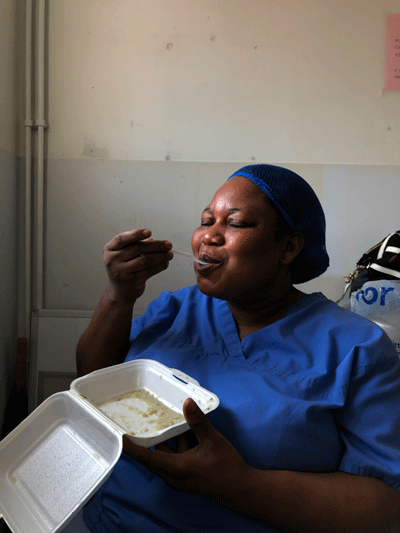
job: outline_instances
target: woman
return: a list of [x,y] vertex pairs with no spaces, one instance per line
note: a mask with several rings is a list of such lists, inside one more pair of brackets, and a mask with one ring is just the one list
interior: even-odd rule
[[251,165],[238,170],[215,194],[192,237],[192,250],[207,266],[194,265],[198,284],[173,293],[164,293],[148,306],[146,313],[131,324],[132,308],[149,278],[165,269],[173,256],[170,242],[150,240],[150,230],[133,230],[115,237],[105,248],[105,260],[110,283],[76,352],[79,374],[136,358],[151,358],[189,374],[220,397],[220,406],[206,418],[192,400],[185,401],[184,414],[192,432],[176,441],[149,451],[126,440],[122,457],[111,476],[85,510],[84,519],[91,531],[100,533],[137,532],[203,532],[342,531],[400,531],[400,362],[390,340],[377,326],[337,306],[320,294],[305,294],[292,286],[314,278],[326,270],[329,261],[325,248],[325,221],[321,205],[309,185],[292,171],[269,165]]

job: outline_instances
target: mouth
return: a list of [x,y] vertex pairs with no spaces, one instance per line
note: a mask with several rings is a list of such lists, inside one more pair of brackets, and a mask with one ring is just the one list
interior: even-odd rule
[[196,263],[195,269],[200,272],[207,271],[213,269],[214,269],[222,263],[220,260],[207,254],[199,254],[199,259],[207,263],[206,265]]
[[222,262],[216,258],[211,256],[207,254],[199,254],[199,259],[207,263],[212,264],[218,264]]

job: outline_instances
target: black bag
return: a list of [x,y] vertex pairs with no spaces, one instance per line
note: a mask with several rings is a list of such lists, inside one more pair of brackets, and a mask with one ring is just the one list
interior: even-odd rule
[[362,256],[357,263],[356,269],[350,274],[344,278],[346,284],[344,292],[340,299],[336,302],[340,304],[348,294],[349,298],[353,292],[356,291],[369,281],[375,281],[383,279],[396,280],[400,280],[400,229],[394,233],[390,234],[381,241],[366,252]]

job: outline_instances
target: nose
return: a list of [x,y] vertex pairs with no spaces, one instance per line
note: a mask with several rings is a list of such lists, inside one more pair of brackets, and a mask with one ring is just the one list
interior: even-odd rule
[[222,231],[214,224],[206,227],[201,239],[203,244],[208,245],[215,245],[219,246],[223,244],[225,239]]

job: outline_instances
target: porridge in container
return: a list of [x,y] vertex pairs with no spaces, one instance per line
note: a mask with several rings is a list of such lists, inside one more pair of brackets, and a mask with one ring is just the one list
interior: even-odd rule
[[97,404],[97,407],[109,417],[126,429],[128,435],[135,436],[133,435],[150,434],[165,429],[176,424],[185,422],[183,414],[166,405],[163,401],[144,388],[140,388],[117,396],[105,402]]
[[171,369],[156,361],[145,359],[138,359],[93,372],[74,381],[71,386],[72,390],[88,402],[108,420],[122,431],[135,443],[149,447],[181,434],[188,430],[188,426],[184,418],[182,410],[183,404],[187,398],[191,397],[206,414],[219,406],[219,399],[215,394],[202,387],[196,380],[176,369]]

